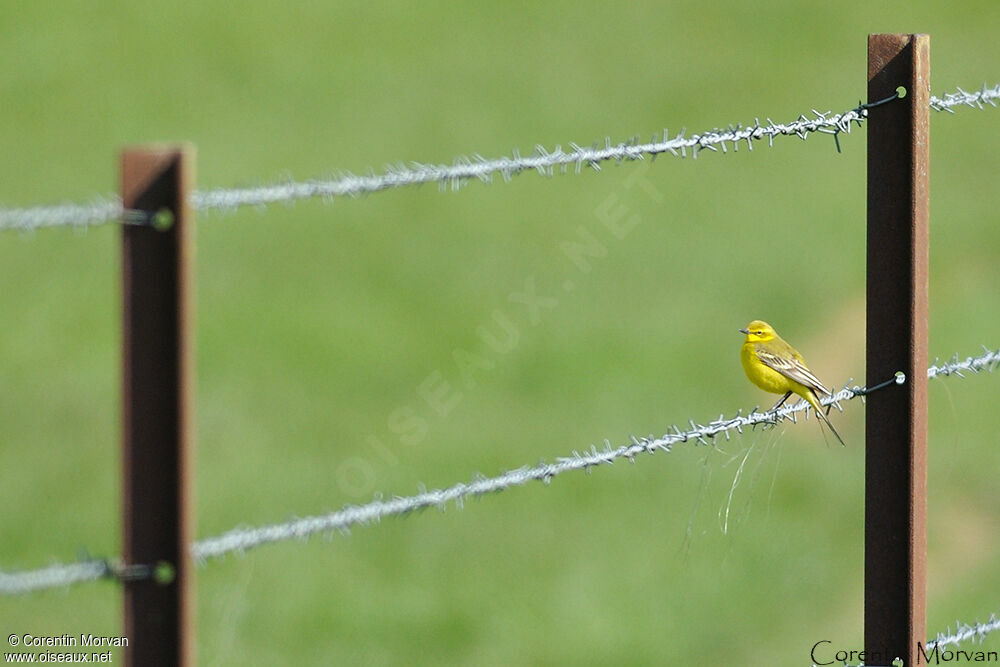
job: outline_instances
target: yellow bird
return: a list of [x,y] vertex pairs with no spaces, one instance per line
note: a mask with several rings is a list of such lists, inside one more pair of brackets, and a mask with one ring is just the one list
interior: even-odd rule
[[741,351],[741,361],[746,374],[750,381],[767,392],[784,395],[772,409],[777,409],[794,393],[806,400],[823,420],[840,443],[844,443],[825,413],[818,399],[818,395],[833,395],[807,367],[803,358],[792,346],[782,339],[770,325],[760,320],[755,320],[739,331],[746,335]]

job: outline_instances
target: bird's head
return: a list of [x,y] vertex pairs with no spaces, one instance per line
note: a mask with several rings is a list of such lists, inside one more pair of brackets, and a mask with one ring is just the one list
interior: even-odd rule
[[763,321],[759,320],[754,320],[745,328],[738,330],[746,335],[746,342],[766,342],[774,339],[777,335],[775,331],[770,325]]

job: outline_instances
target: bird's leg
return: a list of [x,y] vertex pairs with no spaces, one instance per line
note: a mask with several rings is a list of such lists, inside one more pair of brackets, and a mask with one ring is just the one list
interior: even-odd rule
[[793,392],[789,391],[768,411],[773,412],[782,406],[787,399],[791,396]]

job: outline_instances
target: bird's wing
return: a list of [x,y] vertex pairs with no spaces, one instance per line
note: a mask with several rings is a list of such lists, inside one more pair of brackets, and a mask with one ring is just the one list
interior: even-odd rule
[[799,355],[788,358],[772,353],[758,345],[755,350],[760,362],[788,378],[805,386],[820,394],[831,395],[830,391],[823,384],[806,366]]

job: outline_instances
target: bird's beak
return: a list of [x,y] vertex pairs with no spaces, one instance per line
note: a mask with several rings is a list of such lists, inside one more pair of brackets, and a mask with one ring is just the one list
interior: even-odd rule
[[749,335],[749,330],[744,328],[742,328],[738,330],[739,332],[744,334]]

